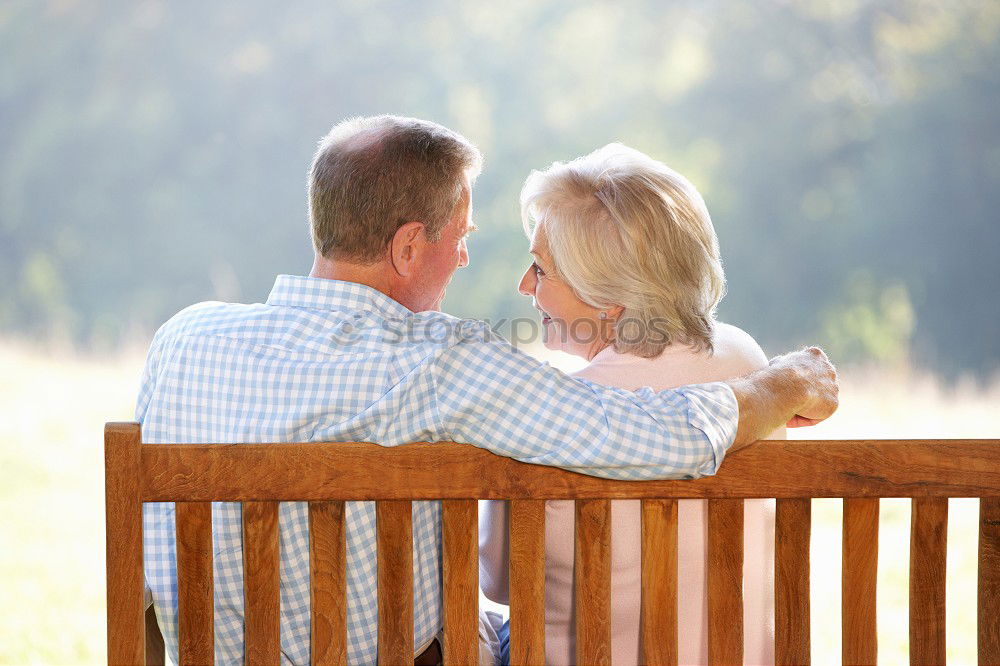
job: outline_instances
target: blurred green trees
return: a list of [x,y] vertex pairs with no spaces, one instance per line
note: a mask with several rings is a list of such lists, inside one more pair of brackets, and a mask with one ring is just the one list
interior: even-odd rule
[[985,375],[1000,366],[1000,298],[1000,67],[1000,4],[969,1],[942,3],[927,0],[663,3],[655,0],[600,2],[509,0],[503,3],[387,0],[289,3],[85,2],[54,0],[0,5],[0,259],[0,331],[102,346],[152,329],[179,308],[209,298],[263,300],[276,272],[305,273],[310,262],[304,180],[315,142],[334,122],[349,115],[388,112],[426,117],[459,129],[482,147],[488,162],[473,197],[480,231],[471,238],[472,263],[449,289],[448,310],[462,316],[505,317],[530,312],[514,288],[527,254],[518,221],[517,192],[528,172],[620,139],[686,173],[704,193],[719,232],[730,286],[720,316],[747,329],[773,350],[806,341],[826,344],[842,360],[916,361],[952,375],[968,369]]

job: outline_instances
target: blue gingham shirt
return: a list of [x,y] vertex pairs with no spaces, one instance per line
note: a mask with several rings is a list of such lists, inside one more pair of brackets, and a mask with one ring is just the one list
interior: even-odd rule
[[[368,441],[390,446],[416,441],[464,441],[516,459],[616,479],[685,478],[714,474],[735,435],[738,408],[731,390],[723,384],[707,384],[656,393],[647,388],[632,392],[573,378],[520,352],[481,321],[461,320],[440,312],[414,313],[374,288],[350,282],[281,275],[265,304],[202,303],[185,309],[162,326],[151,344],[136,410],[146,443],[186,442]],[[352,664],[375,664],[377,615],[375,515],[373,502],[348,502],[346,510],[347,555],[348,657]],[[281,644],[284,663],[307,664],[310,658],[309,538],[306,503],[280,504],[281,603]],[[214,503],[215,654],[218,665],[243,662],[243,595],[240,504]],[[144,554],[146,579],[170,656],[177,661],[177,590],[173,503],[150,503],[144,507]],[[441,628],[440,503],[413,502],[414,641],[421,649]]]

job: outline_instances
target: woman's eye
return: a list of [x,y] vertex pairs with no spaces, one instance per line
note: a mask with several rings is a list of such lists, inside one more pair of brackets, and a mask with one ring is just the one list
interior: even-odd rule
[[543,270],[541,268],[537,263],[532,263],[532,268],[537,276],[541,276],[545,274]]

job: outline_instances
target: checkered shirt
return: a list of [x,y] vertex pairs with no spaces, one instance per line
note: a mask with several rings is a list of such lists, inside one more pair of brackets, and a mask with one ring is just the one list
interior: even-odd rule
[[[643,389],[633,392],[572,378],[518,350],[480,321],[461,320],[439,312],[414,313],[374,288],[350,282],[281,275],[264,304],[201,303],[181,311],[159,329],[149,351],[136,410],[146,443],[368,441],[391,447],[413,441],[463,441],[515,459],[615,479],[689,478],[714,474],[735,434],[738,408],[731,390],[723,384],[708,384],[658,392]],[[374,502],[348,502],[346,507],[348,660],[353,664],[375,664],[377,623],[375,515]],[[280,626],[283,663],[306,664],[310,661],[310,596],[307,503],[287,502],[280,504]],[[213,503],[216,664],[243,662],[243,580],[240,504]],[[144,571],[169,654],[177,662],[177,596],[174,504],[153,502],[144,506]],[[413,503],[414,645],[424,647],[441,628],[440,504],[426,501]]]

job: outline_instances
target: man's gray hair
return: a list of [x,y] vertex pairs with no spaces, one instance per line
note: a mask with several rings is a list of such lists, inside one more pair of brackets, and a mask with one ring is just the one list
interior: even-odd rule
[[424,222],[429,241],[436,242],[460,199],[466,175],[473,181],[481,169],[482,158],[478,148],[457,133],[433,122],[387,115],[352,118],[339,123],[321,140],[312,164],[309,183],[310,220],[314,247],[323,257],[373,264],[383,256],[393,236],[403,224],[413,221]]

